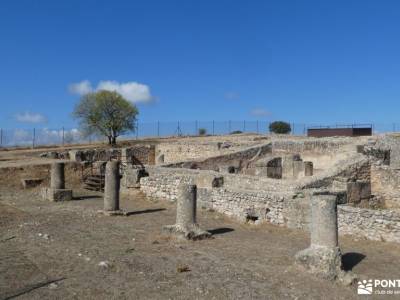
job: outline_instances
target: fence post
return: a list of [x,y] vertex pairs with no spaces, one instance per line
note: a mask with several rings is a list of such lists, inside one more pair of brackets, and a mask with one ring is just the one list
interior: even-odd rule
[[292,123],[292,135],[295,135],[295,125],[296,124]]
[[63,126],[62,129],[62,145],[64,146],[65,139],[65,135],[64,132],[65,134],[64,128]]
[[244,119],[243,124],[243,132],[247,131],[246,130],[246,122]]
[[160,134],[160,123],[161,122],[157,121],[157,135],[159,138]]
[[33,133],[32,144],[32,148],[36,147],[35,146],[35,139],[36,135],[35,128],[33,128]]
[[212,135],[215,135],[215,124],[213,119],[212,124]]

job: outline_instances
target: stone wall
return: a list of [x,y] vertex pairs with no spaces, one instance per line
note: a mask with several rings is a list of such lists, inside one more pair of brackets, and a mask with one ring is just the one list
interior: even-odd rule
[[68,156],[70,160],[79,162],[84,161],[94,162],[97,161],[108,161],[112,159],[120,159],[124,156],[125,160],[129,155],[129,160],[136,164],[146,165],[145,164],[155,165],[155,146],[147,145],[149,146],[144,145],[142,146],[138,146],[125,148],[97,149],[74,150],[70,150]]
[[347,158],[356,152],[355,142],[361,142],[359,139],[343,137],[331,137],[329,138],[309,138],[301,140],[293,140],[289,139],[285,140],[275,140],[272,142],[273,146],[273,154],[299,154],[304,161],[312,161],[317,174],[322,170],[329,169],[339,161]]
[[231,168],[236,173],[240,172],[245,169],[254,161],[262,158],[267,155],[271,155],[272,148],[270,143],[243,149],[227,154],[216,156],[211,157],[201,160],[195,160],[176,163],[165,165],[165,167],[179,168],[177,167],[194,169],[209,170],[220,171],[225,172]]
[[338,206],[338,222],[340,234],[347,234],[366,238],[371,240],[393,242],[400,243],[400,212],[391,210],[377,210],[357,208],[348,206]]
[[158,156],[164,154],[164,163],[173,163],[191,160],[195,160],[204,159],[209,157],[232,153],[238,151],[240,148],[247,147],[260,143],[260,141],[253,137],[242,137],[242,138],[227,136],[223,136],[221,137],[209,137],[206,141],[201,138],[193,139],[195,138],[173,142],[169,142],[161,143],[156,146],[156,155]]
[[337,162],[333,167],[329,169],[319,173],[311,177],[307,177],[302,179],[298,181],[298,187],[304,189],[309,188],[313,188],[330,187],[336,184],[340,189],[346,190],[348,181],[355,181],[359,180],[366,181],[371,181],[371,162],[368,158],[361,154],[356,153],[344,160]]
[[386,208],[400,208],[400,170],[393,169],[388,166],[384,165],[374,165],[374,163],[371,167],[371,193],[375,195],[379,195],[382,199]]
[[[311,212],[309,199],[312,189],[299,190],[294,182],[290,183],[270,178],[257,178],[253,176],[223,174],[223,185],[211,188],[211,179],[217,176],[221,177],[221,173],[210,171],[153,167],[148,170],[150,177],[140,178],[141,190],[148,196],[164,200],[177,201],[177,187],[180,182],[197,184],[199,177],[209,176],[210,183],[209,188],[198,187],[198,199],[199,207],[211,209],[242,221],[268,222],[277,225],[309,230],[310,216]],[[400,242],[400,212],[385,210],[376,210],[339,205],[338,209],[339,219],[339,234],[349,234],[368,239],[395,242]],[[356,168],[348,174],[356,173]],[[202,180],[202,187],[205,181]]]

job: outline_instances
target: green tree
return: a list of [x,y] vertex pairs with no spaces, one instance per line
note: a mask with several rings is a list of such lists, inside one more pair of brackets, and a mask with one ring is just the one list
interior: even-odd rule
[[106,136],[110,145],[115,145],[118,136],[129,131],[135,132],[136,117],[138,113],[137,107],[128,101],[115,91],[110,91],[102,90],[97,92],[85,94],[76,106],[73,112],[73,116],[78,120],[82,131],[84,135],[98,134]]
[[276,121],[271,123],[270,122],[269,128],[270,132],[272,132],[278,134],[287,134],[291,132],[291,127],[289,123],[282,121]]
[[204,128],[199,128],[198,132],[200,136],[203,136],[207,134],[207,130]]

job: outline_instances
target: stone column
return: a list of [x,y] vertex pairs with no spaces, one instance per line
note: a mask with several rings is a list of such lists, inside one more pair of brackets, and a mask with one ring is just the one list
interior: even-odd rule
[[310,247],[297,253],[296,256],[296,263],[304,268],[308,271],[317,275],[322,278],[333,280],[342,278],[344,273],[341,267],[341,252],[338,243],[337,205],[336,195],[312,195],[311,204],[311,243]]
[[72,189],[65,189],[65,175],[64,171],[65,165],[63,162],[56,162],[51,165],[50,176],[50,188],[43,188],[41,192],[42,192],[42,197],[47,200],[54,201],[63,201],[72,200]]
[[177,226],[186,227],[196,223],[196,215],[197,193],[197,189],[196,185],[181,185],[178,190],[178,196],[177,209],[176,222]]
[[309,161],[305,161],[304,164],[305,172],[305,176],[312,176],[313,174],[313,162]]
[[58,163],[53,163],[51,166],[51,177],[50,188],[55,189],[65,189],[65,174],[64,172],[65,164],[60,162],[56,162]]
[[186,184],[180,184],[178,187],[178,193],[176,223],[175,225],[165,226],[163,228],[163,232],[169,234],[182,238],[196,240],[207,238],[211,236],[209,232],[202,230],[198,225],[196,221],[197,190],[196,185]]
[[105,178],[104,201],[104,212],[112,212],[119,211],[119,199],[120,185],[119,162],[117,161],[109,161],[106,165]]
[[338,247],[338,233],[337,214],[337,210],[336,195],[320,195],[320,196],[312,198],[312,213],[311,236],[311,247],[318,246],[333,248]]

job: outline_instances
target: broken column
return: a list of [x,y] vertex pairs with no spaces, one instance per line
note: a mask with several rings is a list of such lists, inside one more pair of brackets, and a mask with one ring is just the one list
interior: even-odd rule
[[163,232],[169,234],[182,238],[196,240],[207,238],[211,236],[209,232],[202,230],[199,226],[196,221],[197,188],[196,185],[188,184],[180,184],[178,187],[178,195],[177,206],[176,225],[163,226]]
[[336,195],[312,195],[312,204],[311,243],[310,247],[297,253],[295,257],[297,263],[307,270],[324,278],[332,280],[338,278],[338,276],[342,275],[341,264],[341,252],[338,243],[337,205]]
[[304,164],[305,176],[312,176],[313,174],[313,162],[309,161],[305,161]]
[[63,201],[72,200],[72,189],[65,189],[65,173],[64,175],[65,164],[61,162],[56,162],[51,165],[51,169],[50,188],[46,188],[42,189],[42,197],[47,200],[54,201]]
[[103,212],[108,215],[115,215],[122,214],[119,208],[120,181],[119,166],[119,161],[110,161],[106,163],[105,177],[104,200],[104,208]]
[[297,161],[293,161],[293,178],[296,179],[304,177],[305,173],[305,165],[303,161],[301,160],[295,160]]

